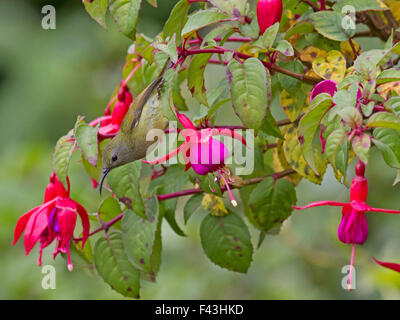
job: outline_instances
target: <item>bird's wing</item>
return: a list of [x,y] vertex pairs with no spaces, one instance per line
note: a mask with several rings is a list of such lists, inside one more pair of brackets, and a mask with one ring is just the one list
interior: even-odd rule
[[134,111],[134,114],[132,122],[129,130],[133,130],[139,122],[144,107],[150,97],[153,93],[155,89],[162,85],[163,79],[164,78],[160,77],[157,79],[152,83],[142,92],[138,98],[140,100],[137,107]]

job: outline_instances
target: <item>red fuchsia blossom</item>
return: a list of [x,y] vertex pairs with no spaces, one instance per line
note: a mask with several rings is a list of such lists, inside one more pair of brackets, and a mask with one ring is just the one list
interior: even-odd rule
[[17,243],[23,231],[25,230],[24,239],[26,254],[27,256],[37,242],[40,241],[40,252],[37,265],[41,266],[43,249],[56,240],[56,246],[53,255],[53,259],[60,252],[68,254],[68,268],[71,272],[73,268],[70,258],[69,244],[72,239],[78,213],[81,219],[83,228],[82,243],[82,248],[89,235],[89,228],[90,228],[88,215],[84,207],[70,198],[70,184],[67,177],[68,190],[67,191],[54,173],[50,176],[50,182],[46,188],[43,204],[36,207],[26,213],[19,219],[15,228],[13,246]]
[[99,141],[103,140],[107,138],[113,138],[118,132],[125,116],[128,111],[131,104],[133,100],[133,98],[127,86],[125,81],[121,81],[121,86],[118,92],[117,99],[111,114],[109,106],[106,109],[103,116],[96,119],[92,121],[89,125],[93,127],[100,123],[98,134]]
[[184,129],[179,131],[185,139],[185,141],[178,148],[167,155],[155,160],[149,161],[143,160],[143,162],[153,165],[162,163],[177,155],[182,152],[185,158],[186,170],[188,170],[191,166],[195,172],[200,175],[217,172],[223,180],[231,199],[232,204],[236,207],[237,203],[233,197],[228,183],[223,175],[222,169],[225,166],[224,161],[229,156],[229,151],[223,143],[216,139],[212,138],[212,136],[228,136],[240,141],[246,146],[246,141],[241,135],[230,129],[209,128],[198,130],[196,128],[189,118],[182,114],[178,113],[177,116]]
[[257,17],[260,31],[264,34],[265,30],[277,22],[280,22],[282,15],[283,7],[282,0],[259,0],[257,6]]
[[[368,226],[365,215],[365,212],[380,212],[392,214],[399,214],[400,210],[390,210],[370,207],[366,203],[368,192],[368,185],[367,180],[365,177],[365,166],[363,162],[359,160],[356,166],[356,174],[352,182],[350,189],[350,202],[347,203],[331,201],[320,201],[309,204],[303,207],[293,207],[294,209],[301,210],[318,206],[338,206],[342,207],[342,219],[338,228],[338,237],[341,242],[348,244],[352,244],[351,267],[353,267],[354,258],[355,244],[362,244],[367,240],[368,234]],[[349,281],[349,291],[351,287],[351,272],[350,270]]]

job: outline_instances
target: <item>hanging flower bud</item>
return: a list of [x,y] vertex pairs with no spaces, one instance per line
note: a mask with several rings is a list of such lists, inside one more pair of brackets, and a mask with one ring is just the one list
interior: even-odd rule
[[257,6],[257,15],[259,27],[262,34],[265,30],[277,22],[280,22],[282,14],[283,7],[282,0],[259,0]]

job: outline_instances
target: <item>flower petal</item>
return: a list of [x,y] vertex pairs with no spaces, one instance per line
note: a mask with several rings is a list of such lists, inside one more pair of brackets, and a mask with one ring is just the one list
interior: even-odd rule
[[27,256],[40,238],[42,234],[48,227],[48,212],[51,208],[48,206],[46,206],[34,212],[28,221],[26,225],[25,231],[24,240],[26,254]]
[[185,115],[180,113],[177,113],[177,117],[180,122],[185,129],[189,129],[196,130],[196,128],[189,118]]
[[316,84],[312,90],[310,96],[310,102],[318,95],[322,93],[326,93],[333,97],[334,94],[337,90],[337,85],[335,81],[329,80],[325,80]]
[[41,208],[41,206],[37,206],[24,214],[20,217],[16,225],[14,232],[14,240],[12,244],[13,245],[15,245],[19,239],[22,233],[26,226],[28,221],[33,213],[40,208]]
[[77,215],[77,208],[74,201],[70,199],[61,199],[56,203],[57,211],[57,218],[60,228],[61,239],[60,240],[60,248],[65,249],[68,244],[69,244],[69,240],[73,237],[73,233],[75,228]]
[[89,236],[90,227],[89,218],[86,210],[82,205],[75,201],[74,201],[77,207],[77,210],[82,222],[82,226],[83,230],[82,235],[82,249],[86,241]]
[[338,237],[341,242],[348,244],[363,244],[367,240],[368,234],[368,226],[367,221],[365,215],[363,211],[357,211],[352,208],[351,205],[348,205],[343,208],[342,213],[342,219],[339,225],[338,230]]
[[400,272],[400,264],[388,262],[383,262],[378,260],[373,257],[373,260],[380,265],[386,268],[390,269],[394,271]]

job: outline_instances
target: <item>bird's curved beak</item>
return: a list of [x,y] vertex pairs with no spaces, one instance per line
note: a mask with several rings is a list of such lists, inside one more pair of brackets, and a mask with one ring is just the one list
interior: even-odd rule
[[99,185],[99,189],[100,195],[101,195],[103,183],[105,178],[110,171],[112,169],[108,168],[104,168],[106,169],[103,169],[102,174]]

